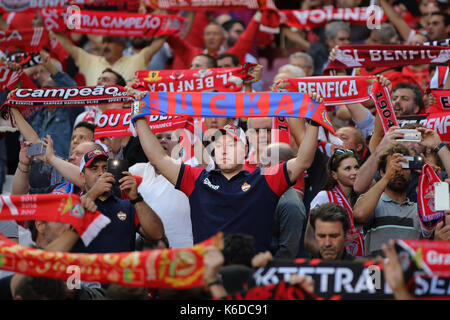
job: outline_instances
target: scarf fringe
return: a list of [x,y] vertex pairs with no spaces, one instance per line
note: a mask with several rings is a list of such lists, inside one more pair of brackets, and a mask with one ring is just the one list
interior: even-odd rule
[[107,226],[111,221],[109,218],[102,214],[101,213],[98,217],[93,220],[82,235],[80,236],[85,246],[88,246],[91,242],[105,226]]

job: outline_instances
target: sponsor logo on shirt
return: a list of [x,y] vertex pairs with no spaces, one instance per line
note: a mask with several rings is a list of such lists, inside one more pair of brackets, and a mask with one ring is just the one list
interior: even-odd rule
[[213,185],[208,178],[205,178],[203,182],[204,184],[208,186],[212,189],[217,190],[219,189],[219,186],[217,185]]

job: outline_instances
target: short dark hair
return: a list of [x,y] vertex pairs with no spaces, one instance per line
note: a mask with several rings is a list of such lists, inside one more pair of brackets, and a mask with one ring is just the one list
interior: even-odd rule
[[393,92],[397,90],[398,89],[409,89],[413,91],[414,97],[414,102],[421,110],[424,106],[423,97],[422,89],[421,91],[420,87],[414,84],[407,82],[401,82],[394,88]]
[[148,300],[148,292],[147,288],[126,287],[118,284],[113,283],[108,286],[108,288],[106,291],[105,299],[108,300]]
[[115,84],[124,87],[126,86],[126,82],[122,75],[115,71],[110,68],[106,68],[100,73],[102,74],[106,72],[114,73],[117,78],[117,80]]
[[210,68],[217,68],[217,63],[215,58],[207,54],[197,54],[193,59],[198,56],[202,56],[207,58],[207,67]]
[[349,215],[346,209],[341,206],[337,204],[328,202],[316,207],[310,211],[310,223],[311,227],[315,230],[315,226],[316,220],[320,220],[326,222],[333,222],[340,221],[342,224],[345,235],[350,228],[350,220]]
[[237,264],[243,265],[251,267],[251,261],[255,253],[254,237],[244,234],[234,233],[236,234],[228,234],[224,239],[224,248],[222,251],[225,261],[224,265],[228,265]]
[[92,132],[94,134],[96,127],[97,126],[93,123],[85,121],[80,121],[82,122],[77,123],[74,128],[73,131],[74,131],[78,128],[82,127],[86,128]]
[[28,228],[31,234],[31,238],[33,242],[36,242],[37,237],[38,233],[37,229],[35,225],[35,220],[29,220],[28,223]]
[[431,13],[431,16],[441,16],[443,17],[444,25],[446,26],[450,25],[450,14],[449,14],[445,12],[437,11],[439,12],[435,12]]
[[239,58],[235,55],[231,53],[222,53],[224,54],[220,54],[216,59],[216,63],[220,60],[226,58],[231,58],[232,60],[233,65],[236,67],[239,65]]
[[413,150],[407,146],[401,143],[397,142],[392,142],[387,148],[383,150],[379,157],[378,164],[378,170],[381,171],[386,172],[387,157],[394,154],[395,153],[399,153],[404,155],[411,156],[414,154]]
[[242,25],[245,30],[246,26],[243,20],[234,18],[231,19],[223,23],[222,26],[223,29],[228,32],[232,28],[234,24],[238,23]]
[[126,37],[114,36],[103,36],[102,43],[118,43],[124,46],[125,47],[127,43],[127,39]]
[[24,276],[19,282],[16,288],[15,292],[15,296],[20,296],[24,300],[65,300],[67,297],[67,293],[66,289],[65,282],[61,280],[42,277]]

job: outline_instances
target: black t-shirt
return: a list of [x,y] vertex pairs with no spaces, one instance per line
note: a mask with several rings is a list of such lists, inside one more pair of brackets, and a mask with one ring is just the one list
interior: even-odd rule
[[11,286],[11,280],[14,275],[9,275],[11,276],[4,277],[0,279],[0,300],[13,300],[11,289],[10,284]]

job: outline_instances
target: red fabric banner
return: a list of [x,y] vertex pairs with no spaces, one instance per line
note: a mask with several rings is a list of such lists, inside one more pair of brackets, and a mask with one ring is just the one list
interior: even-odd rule
[[246,63],[242,67],[228,68],[198,69],[174,70],[154,70],[136,71],[135,75],[139,80],[146,90],[153,92],[156,91],[179,92],[195,92],[214,89],[220,92],[234,92],[242,90],[243,86],[246,81],[251,81],[253,78],[249,73],[256,64],[250,63]]
[[273,116],[272,121],[271,142],[274,143],[278,142],[282,143],[286,143],[290,145],[290,130],[287,118],[285,117],[274,117]]
[[17,106],[54,106],[58,107],[67,106],[72,106],[76,107],[88,105],[108,104],[112,103],[125,102],[132,100],[133,98],[127,95],[127,93],[122,86],[111,85],[109,86],[89,86],[77,87],[55,88],[33,89],[19,89],[12,94],[10,99],[5,102],[6,105]]
[[79,11],[79,19],[75,19],[67,14],[66,10],[62,9],[42,9],[41,14],[45,27],[56,32],[65,32],[68,28],[68,20],[76,25],[70,32],[80,33],[119,36],[137,36],[154,37],[172,34],[176,33],[180,31],[185,20],[184,18],[172,15],[160,14],[148,14],[130,13],[106,11],[93,11],[83,10]]
[[419,123],[428,128],[435,130],[439,135],[442,141],[446,143],[450,143],[450,112],[446,112],[427,114],[408,116],[402,116],[398,118],[399,121],[402,127],[404,125],[407,123]]
[[444,212],[438,212],[435,210],[434,193],[434,182],[442,182],[429,164],[425,164],[422,169],[421,175],[419,181],[418,188],[417,203],[417,207],[421,224],[422,224],[422,231],[424,238],[430,238],[432,232],[436,226],[444,216]]
[[431,93],[434,97],[436,101],[434,105],[430,106],[427,110],[427,113],[431,114],[433,113],[446,112],[450,112],[450,90],[431,90]]
[[[114,137],[131,136],[134,134],[130,131],[131,109],[105,109],[99,119],[95,131],[94,140],[103,137]],[[194,131],[193,122],[193,118],[186,116],[159,116],[154,115],[150,116],[146,116],[151,129],[155,133],[163,132],[186,128],[192,132]]]
[[[278,12],[280,16],[280,24],[286,24],[292,27],[300,29],[311,28],[316,28],[325,24],[333,20],[337,20],[351,23],[352,24],[366,25],[371,14],[367,7],[358,7],[354,8],[320,8],[308,10],[279,10]],[[382,13],[378,21],[383,22],[387,19]]]
[[58,252],[33,249],[22,246],[0,234],[0,269],[11,271],[27,275],[66,280],[72,274],[66,270],[71,265],[80,266],[80,277],[82,281],[106,283],[116,283],[124,286],[135,287],[185,289],[202,286],[202,278],[204,271],[203,257],[205,248],[212,245],[222,249],[223,245],[222,233],[215,236],[190,248],[140,251],[103,254],[83,254]]
[[28,51],[26,52],[36,51],[40,51],[41,47],[49,42],[48,32],[44,28],[40,27],[40,28],[21,29],[9,30],[0,30],[0,46],[2,49],[5,48],[9,50],[13,50],[18,48]]
[[75,228],[86,246],[91,242],[104,227],[110,223],[110,219],[99,212],[92,213],[85,211],[81,204],[80,199],[77,195],[71,194],[34,194],[32,195],[24,195],[0,196],[0,220],[16,220],[20,221],[35,220],[58,222],[69,224]]
[[146,7],[153,9],[160,9],[183,10],[256,10],[268,8],[275,8],[272,0],[229,0],[225,1],[209,0],[145,0]]
[[396,118],[389,91],[387,87],[383,87],[377,80],[373,85],[373,89],[371,93],[372,100],[374,101],[376,107],[377,113],[381,121],[382,126],[385,133],[389,130],[390,127],[394,126],[398,126],[398,122]]
[[366,68],[379,67],[393,67],[407,65],[432,64],[446,64],[450,59],[450,50],[448,47],[438,46],[402,45],[344,45],[338,47],[337,52],[336,59],[329,62],[324,71],[325,72],[331,69],[353,68],[360,67]]

